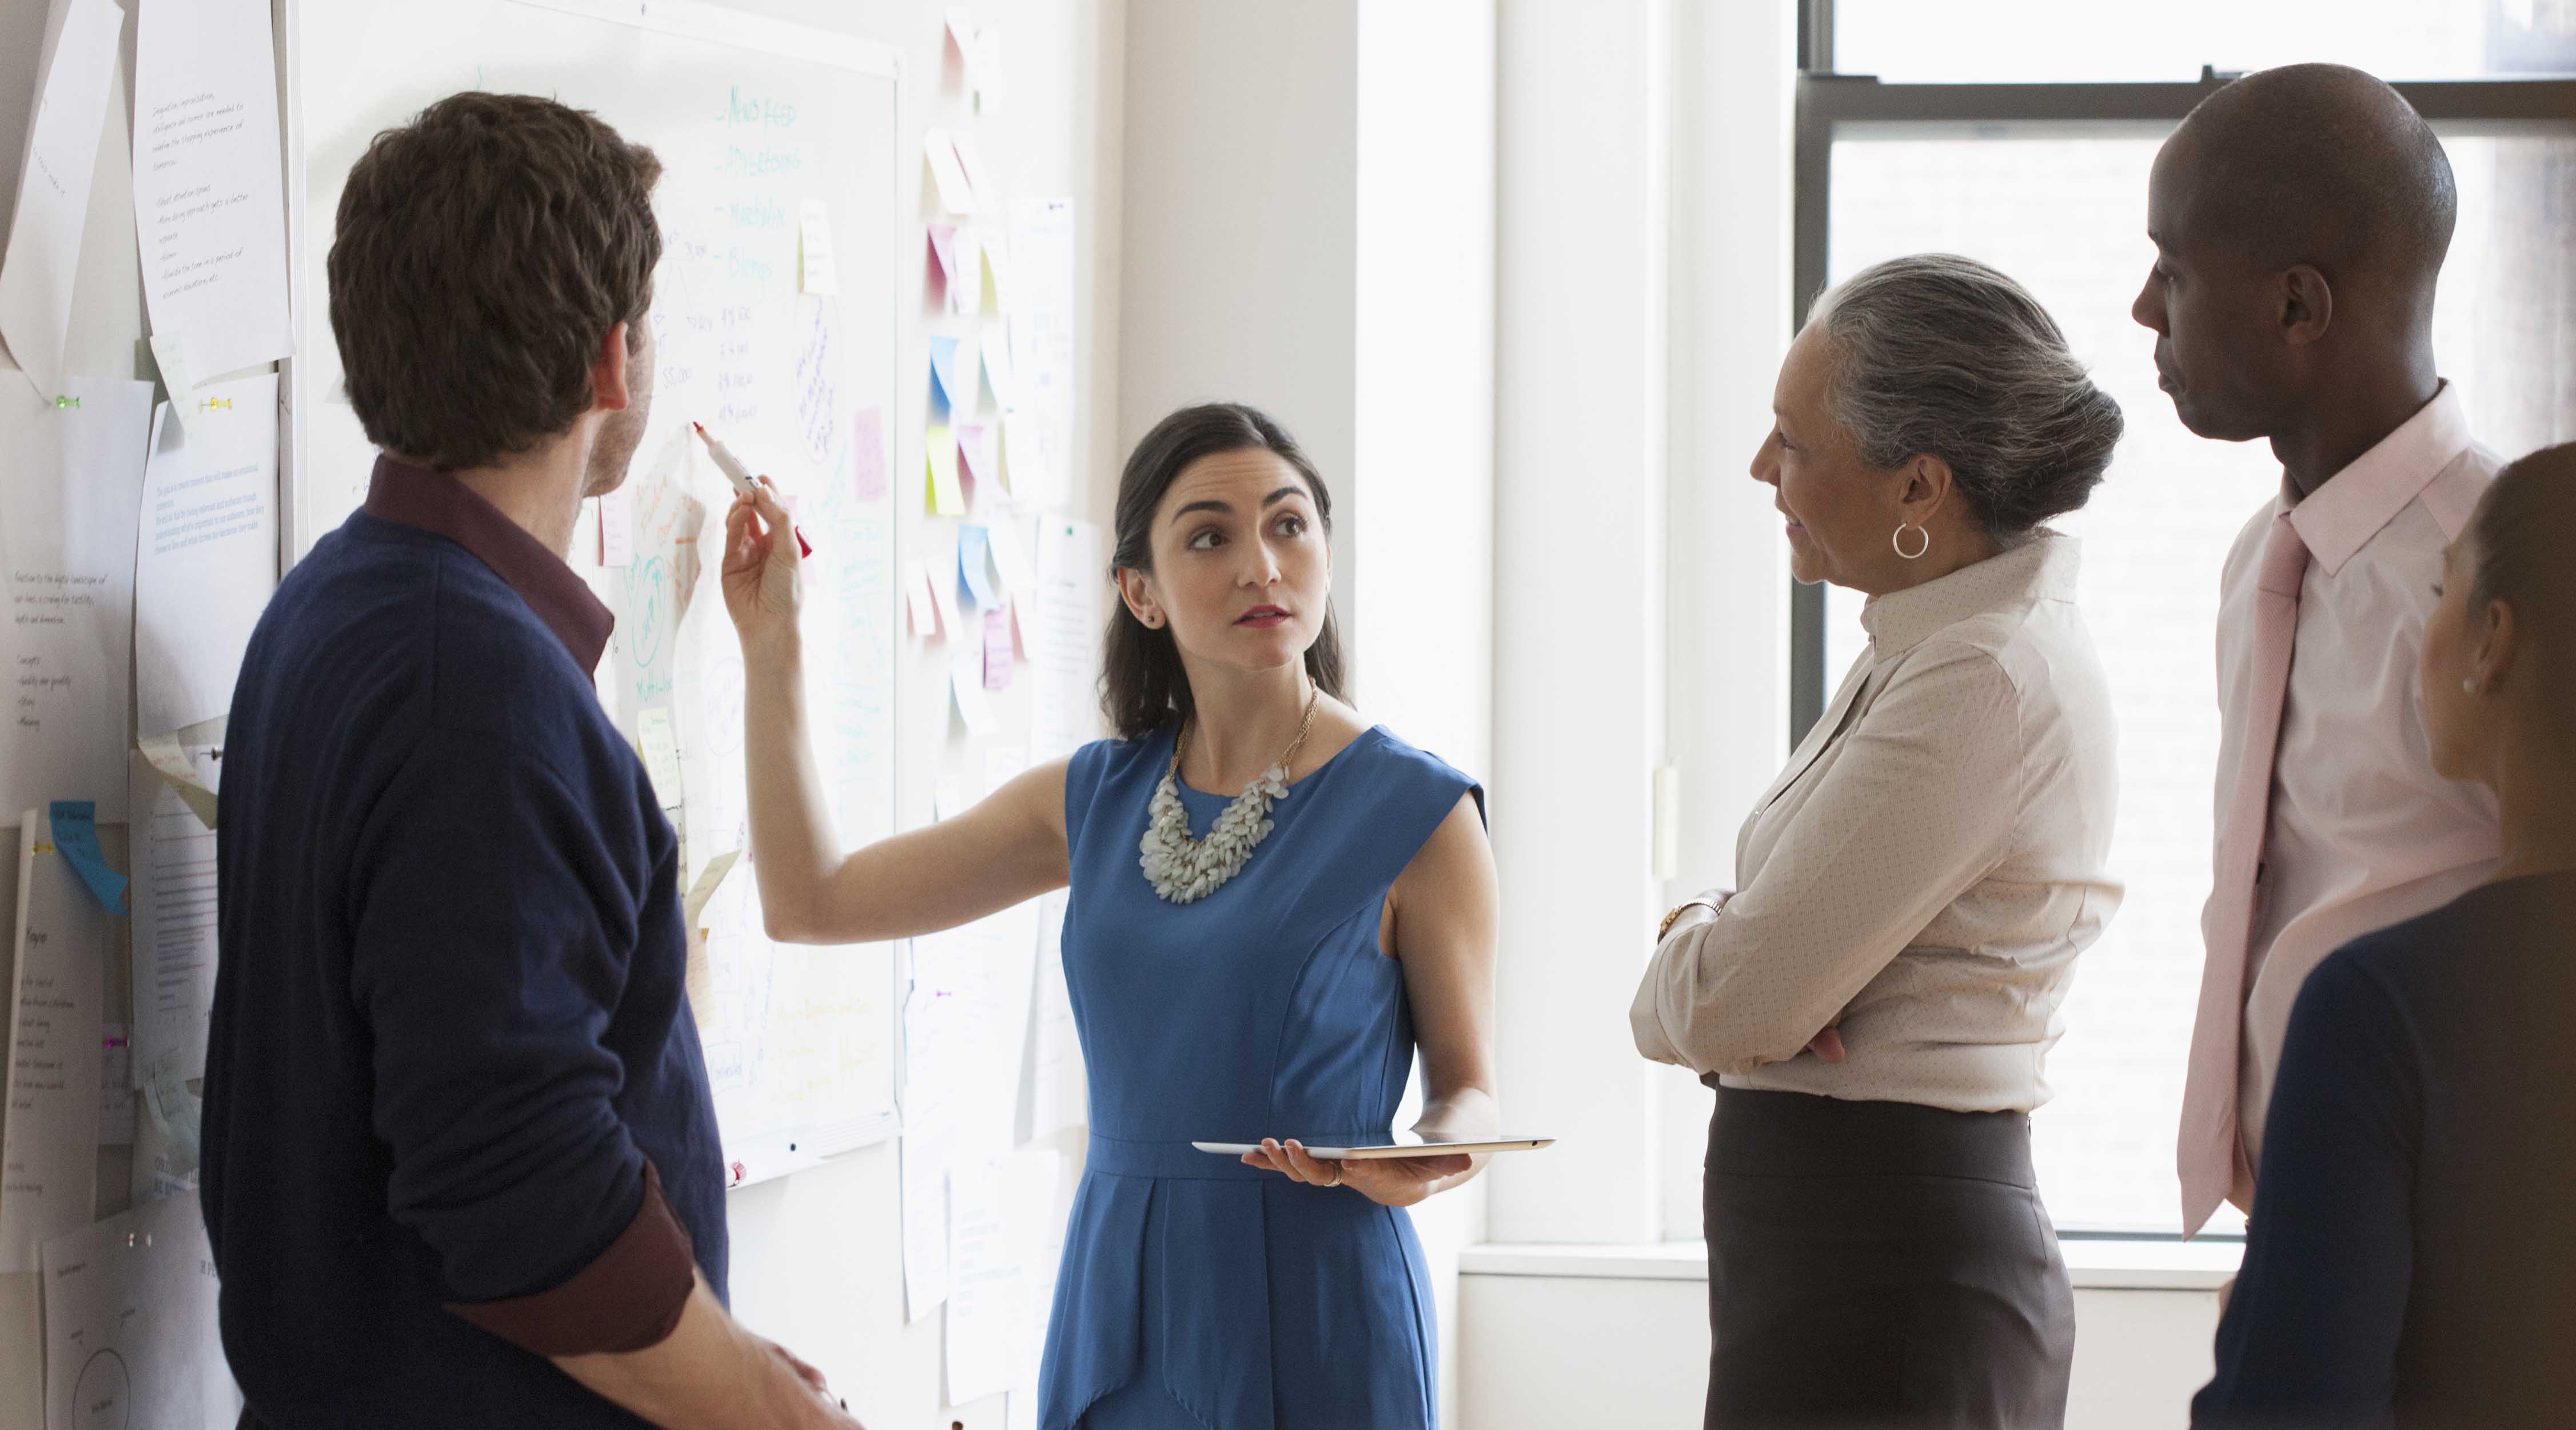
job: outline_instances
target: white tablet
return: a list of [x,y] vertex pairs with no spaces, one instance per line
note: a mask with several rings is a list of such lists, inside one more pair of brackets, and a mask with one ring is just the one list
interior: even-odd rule
[[[1400,1133],[1391,1141],[1351,1145],[1317,1145],[1299,1137],[1309,1155],[1327,1160],[1370,1159],[1474,1154],[1538,1149],[1551,1145],[1555,1138],[1507,1137],[1473,1141],[1425,1141],[1416,1134]],[[1240,1156],[1262,1150],[1260,1144],[1194,1140],[1192,1146],[1207,1153]]]

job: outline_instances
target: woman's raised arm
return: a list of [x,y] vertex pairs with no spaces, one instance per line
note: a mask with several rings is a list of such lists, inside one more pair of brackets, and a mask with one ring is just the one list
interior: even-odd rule
[[765,486],[756,497],[739,499],[728,513],[722,578],[726,604],[742,640],[746,668],[745,739],[751,854],[770,938],[816,944],[869,942],[918,935],[958,926],[1067,884],[1069,859],[1064,804],[1067,760],[1029,770],[962,815],[844,854],[830,823],[808,737],[798,613],[802,565],[795,542],[771,539],[788,526],[788,515]]

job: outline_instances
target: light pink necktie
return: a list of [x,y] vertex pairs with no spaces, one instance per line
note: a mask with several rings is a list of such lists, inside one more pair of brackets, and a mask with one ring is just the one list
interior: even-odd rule
[[2207,931],[2206,960],[2190,1052],[2178,1150],[2185,1232],[2196,1231],[2226,1198],[2239,1170],[2239,1067],[2247,966],[2279,736],[2294,646],[2301,586],[2310,553],[2285,510],[2270,527],[2263,549],[2255,605],[2250,700],[2237,717],[2245,722],[2243,755],[2217,836]]

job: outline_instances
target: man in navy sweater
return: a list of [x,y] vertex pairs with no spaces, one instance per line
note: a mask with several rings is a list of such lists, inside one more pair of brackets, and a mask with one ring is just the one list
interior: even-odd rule
[[654,365],[645,319],[661,240],[648,201],[660,164],[590,116],[542,99],[474,93],[451,97],[376,139],[348,178],[329,262],[331,314],[353,407],[381,451],[364,508],[317,544],[281,585],[250,645],[230,715],[219,846],[221,955],[205,1081],[203,1202],[219,1276],[223,1343],[254,1420],[271,1426],[852,1427],[808,1366],[744,1329],[725,1311],[726,1241],[719,1145],[697,1034],[684,995],[685,948],[673,836],[638,759],[601,709],[592,679],[613,619],[564,560],[581,499],[618,487],[642,430]]

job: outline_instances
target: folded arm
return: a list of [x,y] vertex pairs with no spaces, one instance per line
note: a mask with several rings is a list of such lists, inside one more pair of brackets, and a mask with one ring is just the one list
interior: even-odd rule
[[1797,1056],[1940,912],[1991,869],[2019,814],[2022,773],[2018,702],[2011,680],[1990,656],[1964,646],[1920,651],[1841,739],[1846,747],[1820,775],[1760,872],[1711,919],[1679,921],[1657,950],[1632,1007],[1632,1030],[1641,1054],[1706,1073],[1743,1073]]

